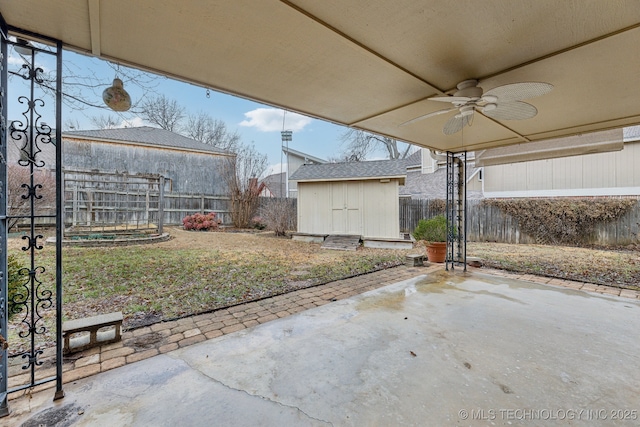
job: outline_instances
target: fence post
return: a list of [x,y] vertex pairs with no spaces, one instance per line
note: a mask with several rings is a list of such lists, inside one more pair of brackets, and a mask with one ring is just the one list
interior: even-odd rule
[[89,227],[90,231],[92,226],[93,204],[93,191],[87,191],[86,194],[87,198],[86,205],[87,203],[86,216],[86,225]]
[[164,194],[165,178],[162,176],[160,176],[159,181],[159,188],[158,211],[158,233],[161,234],[163,233],[164,213]]
[[149,184],[146,189],[145,198],[145,213],[147,225],[147,228],[149,228],[150,220],[151,222],[150,207],[150,192],[149,188],[150,186]]
[[73,191],[72,198],[72,224],[74,227],[77,225],[78,205],[78,193],[77,182],[74,186]]

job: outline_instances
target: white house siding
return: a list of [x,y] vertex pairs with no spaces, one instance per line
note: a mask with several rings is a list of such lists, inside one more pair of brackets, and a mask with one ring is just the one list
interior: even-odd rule
[[[470,193],[476,193],[480,194],[482,193],[483,183],[481,179],[480,180],[481,173],[484,174],[484,172],[480,170],[478,170],[467,182],[467,192]],[[473,198],[469,195],[468,193],[468,198]]]
[[298,182],[298,232],[302,233],[323,235],[334,234],[351,234],[360,235],[367,238],[399,238],[398,180],[392,179],[388,182],[381,182],[377,180],[344,181],[322,182]]
[[485,166],[484,171],[484,193],[486,198],[513,197],[540,197],[640,195],[640,168],[636,167],[640,159],[640,143],[626,143],[624,149],[620,151],[561,158],[492,166]]
[[[289,176],[294,172],[302,165],[304,164],[304,160],[296,156],[289,154],[287,157],[287,168]],[[297,181],[288,180],[288,187],[289,197],[297,197]]]

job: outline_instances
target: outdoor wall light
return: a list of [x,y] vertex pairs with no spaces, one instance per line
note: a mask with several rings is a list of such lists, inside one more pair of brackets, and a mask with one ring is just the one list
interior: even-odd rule
[[31,55],[32,51],[33,51],[32,46],[27,40],[21,38],[17,38],[16,40],[16,44],[14,46],[14,50],[18,53],[24,56]]
[[111,87],[109,87],[103,91],[103,100],[106,105],[111,109],[118,112],[121,112],[129,110],[131,106],[131,100],[130,96],[123,87],[123,82],[119,78],[115,78]]

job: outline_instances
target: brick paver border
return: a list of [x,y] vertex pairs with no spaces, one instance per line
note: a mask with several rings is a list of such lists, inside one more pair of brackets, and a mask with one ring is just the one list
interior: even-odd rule
[[[121,342],[101,346],[66,356],[63,365],[63,382],[67,383],[102,372],[214,338],[248,328],[309,309],[431,272],[442,270],[442,264],[434,264],[427,267],[414,267],[400,266],[296,291],[207,313],[159,323],[123,332]],[[547,285],[636,299],[640,299],[640,291],[630,290],[560,279],[508,272],[499,270],[469,267],[469,270]],[[22,373],[21,363],[9,367],[9,388],[28,382],[27,374]],[[40,370],[39,379],[55,375],[54,348],[46,349],[40,360],[52,367]],[[55,383],[51,382],[35,387],[32,391],[25,390],[10,394],[11,399],[53,387]]]
[[518,280],[522,280],[542,284],[579,290],[634,299],[640,299],[640,291],[620,288],[589,283],[580,282],[571,280],[517,273],[500,270],[484,268],[479,269],[475,268],[470,268],[470,270]]

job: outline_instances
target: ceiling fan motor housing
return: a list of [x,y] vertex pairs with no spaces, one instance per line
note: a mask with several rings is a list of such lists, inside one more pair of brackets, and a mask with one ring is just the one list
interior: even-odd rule
[[483,89],[477,86],[478,80],[472,79],[470,80],[466,80],[462,82],[457,85],[458,91],[453,95],[456,97],[466,97],[474,99],[480,99],[483,93]]

